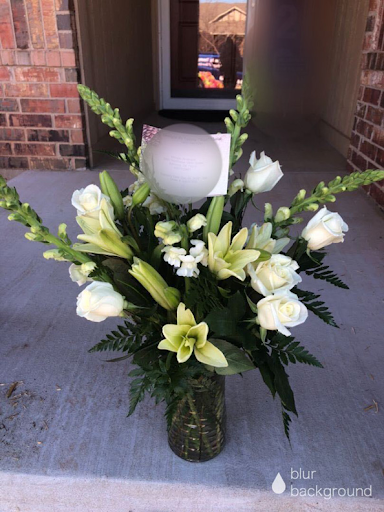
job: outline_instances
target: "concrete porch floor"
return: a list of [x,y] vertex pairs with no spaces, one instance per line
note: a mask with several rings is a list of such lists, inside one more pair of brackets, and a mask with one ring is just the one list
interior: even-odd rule
[[[342,194],[330,209],[341,214],[350,227],[345,243],[330,246],[327,262],[351,287],[347,292],[305,276],[302,287],[311,291],[322,290],[322,297],[333,312],[340,329],[330,327],[311,315],[304,325],[294,329],[295,337],[324,364],[325,370],[295,364],[288,367],[299,413],[291,428],[291,448],[284,437],[279,406],[271,397],[257,372],[227,378],[228,440],[223,453],[212,461],[199,465],[187,463],[174,456],[168,447],[163,408],[148,400],[139,406],[134,416],[127,419],[129,362],[107,363],[110,354],[88,354],[87,350],[117,324],[113,319],[97,325],[75,315],[76,297],[80,290],[68,277],[68,265],[42,259],[43,246],[25,241],[23,227],[7,220],[6,212],[0,211],[2,249],[0,257],[1,331],[0,364],[0,512],[75,512],[272,511],[384,511],[383,406],[384,402],[383,291],[384,218],[382,213],[363,192]],[[344,171],[344,160],[324,142],[311,135],[295,141],[275,141],[263,138],[255,129],[245,147],[246,156],[253,149],[263,149],[274,158],[280,159],[285,175],[273,192],[256,197],[261,208],[266,200],[279,206],[288,204],[300,188],[309,188]],[[70,200],[73,190],[98,181],[96,172],[27,172],[9,182],[17,187],[23,201],[28,201],[53,231],[65,220],[73,241],[78,233]],[[372,498],[329,499],[289,496],[291,482],[295,487],[372,488]],[[288,485],[285,493],[279,496],[272,494],[271,485],[278,471]],[[129,171],[115,170],[114,177],[123,189],[132,181]],[[291,480],[291,470],[315,471],[313,480]],[[250,208],[244,225],[262,219]],[[22,381],[9,400],[6,392],[14,381]],[[245,157],[240,170],[248,167]],[[107,167],[119,168],[118,161]],[[220,128],[207,126],[212,132]]]

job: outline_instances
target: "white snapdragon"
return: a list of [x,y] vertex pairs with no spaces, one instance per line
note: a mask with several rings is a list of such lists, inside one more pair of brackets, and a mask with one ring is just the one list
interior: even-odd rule
[[129,193],[132,195],[136,192],[141,185],[146,182],[144,175],[140,172],[138,175],[138,179],[132,184],[128,187]]
[[166,210],[165,206],[164,205],[161,201],[155,194],[152,193],[151,192],[143,203],[142,206],[148,208],[151,215],[159,215],[165,212]]
[[344,241],[344,233],[348,231],[348,226],[339,214],[331,212],[324,206],[308,223],[301,235],[308,243],[307,247],[311,250],[318,250],[333,243],[339,243]]
[[122,295],[115,291],[110,283],[100,282],[95,281],[86,287],[77,297],[77,306],[76,313],[81,317],[83,317],[90,321],[97,322],[103,321],[109,317],[116,317],[122,315],[124,307],[124,299]]
[[296,271],[299,267],[296,261],[287,256],[279,254],[275,254],[268,260],[257,264],[255,268],[252,263],[248,264],[247,271],[251,279],[251,285],[253,289],[264,296],[268,296],[274,293],[280,293],[291,289],[303,280]]
[[132,204],[132,196],[128,195],[126,195],[123,199],[123,203],[126,208],[129,208]]
[[178,276],[187,277],[193,277],[197,278],[200,273],[200,271],[197,266],[198,262],[196,258],[189,254],[190,255],[180,256],[180,260],[182,261],[182,264],[180,268],[176,272]]
[[167,246],[162,249],[162,251],[164,254],[164,259],[167,263],[176,268],[180,268],[181,264],[181,257],[186,255],[186,250],[182,248],[170,246]]
[[228,195],[231,197],[235,194],[240,190],[243,191],[244,187],[244,183],[243,180],[239,179],[235,179],[231,184],[229,187],[228,191]]
[[258,315],[258,321],[260,326],[268,330],[276,330],[287,337],[291,334],[287,327],[294,327],[305,322],[308,316],[308,311],[305,305],[301,303],[296,295],[288,291],[274,295],[270,295],[261,300],[257,303]]
[[260,159],[257,160],[255,151],[252,153],[249,161],[250,167],[245,175],[244,182],[246,189],[253,193],[260,193],[269,191],[273,189],[283,175],[278,161],[273,162],[270,157],[266,156],[264,152],[261,152]]
[[190,248],[189,254],[195,258],[197,262],[202,264],[203,266],[207,267],[208,265],[208,257],[209,253],[208,250],[205,245],[204,241],[200,240],[190,240],[190,243],[194,246]]
[[161,221],[156,224],[154,232],[155,236],[163,240],[164,245],[173,245],[181,241],[182,237],[178,226],[175,221]]
[[81,286],[89,281],[94,281],[88,276],[93,272],[96,267],[96,263],[92,262],[88,262],[80,265],[72,264],[69,268],[69,272],[71,280]]
[[103,194],[99,187],[91,184],[86,187],[79,190],[74,190],[71,201],[73,206],[77,209],[77,216],[86,216],[98,219],[99,217],[99,212],[101,208],[103,199],[105,200],[112,218],[114,218],[114,211],[109,197]]
[[192,233],[207,225],[207,220],[205,216],[199,213],[188,220],[187,225],[189,232]]

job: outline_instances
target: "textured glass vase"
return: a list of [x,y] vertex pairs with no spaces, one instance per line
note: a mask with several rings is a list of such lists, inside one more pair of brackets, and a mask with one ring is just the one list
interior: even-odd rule
[[226,419],[225,396],[225,376],[214,375],[208,378],[195,379],[190,381],[192,392],[181,399],[178,404],[172,417],[168,434],[169,445],[173,452],[183,459],[193,462],[202,462],[212,459],[222,451],[225,440],[225,425]]

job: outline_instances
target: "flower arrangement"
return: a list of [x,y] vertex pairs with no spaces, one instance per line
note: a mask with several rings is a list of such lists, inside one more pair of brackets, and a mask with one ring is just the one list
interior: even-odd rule
[[[318,206],[334,202],[337,194],[384,179],[384,171],[372,170],[335,178],[327,184],[320,182],[310,194],[301,189],[289,206],[280,207],[274,214],[270,203],[264,205],[264,216],[248,228],[241,225],[247,205],[260,204],[259,195],[271,190],[283,176],[280,165],[262,152],[258,159],[254,151],[250,158],[250,166],[244,178],[234,177],[226,195],[208,198],[200,208],[164,201],[153,193],[140,168],[140,149],[136,145],[131,118],[124,124],[118,111],[85,86],[79,86],[80,95],[111,129],[110,135],[122,143],[127,150],[116,156],[128,164],[137,181],[121,193],[107,171],[100,173],[100,186],[92,184],[73,193],[72,203],[77,212],[76,219],[81,232],[73,245],[67,234],[65,224],[60,225],[56,236],[51,233],[28,203],[22,203],[16,190],[7,186],[5,180],[0,180],[0,206],[10,211],[9,219],[20,222],[28,228],[26,239],[56,246],[44,252],[44,258],[69,262],[70,279],[84,288],[77,298],[77,314],[90,321],[101,322],[110,317],[119,317],[120,325],[89,351],[117,351],[123,354],[112,361],[132,359],[129,415],[148,392],[158,402],[165,402],[171,448],[187,460],[204,460],[220,453],[224,436],[223,377],[257,369],[273,395],[280,398],[285,432],[289,438],[290,413],[297,414],[293,393],[289,383],[287,367],[290,363],[303,363],[321,367],[321,363],[293,338],[292,329],[306,321],[310,312],[331,326],[338,327],[330,312],[317,295],[301,288],[304,276],[311,276],[340,288],[348,288],[324,262],[327,245],[343,242],[348,227],[339,214]],[[237,96],[237,110],[231,110],[224,123],[231,136],[229,174],[242,155],[242,146],[248,136],[242,132],[249,122],[252,105],[246,81],[241,95]],[[317,212],[297,237],[290,232],[293,225],[303,223],[302,212]]]

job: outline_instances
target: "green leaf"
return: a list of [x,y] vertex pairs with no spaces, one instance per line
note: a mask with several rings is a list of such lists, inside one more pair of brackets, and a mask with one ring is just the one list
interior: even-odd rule
[[211,311],[204,320],[208,324],[210,331],[220,336],[228,336],[235,335],[237,327],[236,322],[232,315],[231,311],[227,308],[224,308]]
[[332,314],[322,301],[316,300],[321,296],[310,292],[306,291],[295,288],[291,291],[296,294],[303,304],[312,312],[327,324],[332,326],[338,328],[338,326],[335,321]]
[[297,362],[306,364],[321,368],[324,366],[318,361],[316,357],[311,354],[298,342],[294,341],[295,337],[287,337],[279,333],[278,333],[271,339],[271,345],[276,353],[277,351],[279,356],[283,363],[287,365],[288,361],[294,364]]
[[220,375],[232,375],[242,373],[249,370],[255,369],[254,365],[244,351],[224,340],[216,339],[210,339],[210,342],[223,352],[226,358],[228,363],[228,367],[222,368],[215,368],[216,373]]
[[297,415],[294,397],[292,389],[291,389],[287,374],[276,353],[273,353],[270,360],[272,364],[272,368],[274,375],[274,384],[277,392],[284,406],[287,410],[292,412]]
[[243,318],[246,311],[246,302],[243,295],[240,291],[238,291],[228,299],[228,304],[227,306],[231,313],[232,318],[237,322]]

